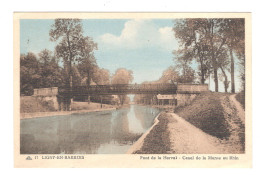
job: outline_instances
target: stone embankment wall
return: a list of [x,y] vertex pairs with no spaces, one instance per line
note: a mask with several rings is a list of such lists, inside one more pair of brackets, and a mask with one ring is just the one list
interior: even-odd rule
[[34,92],[33,97],[37,98],[37,100],[39,100],[43,102],[45,102],[52,106],[55,110],[59,110],[59,102],[57,97],[58,93],[58,87],[52,87],[50,88],[44,88],[34,89]]
[[197,94],[195,93],[207,92],[208,90],[208,84],[178,84],[177,87],[177,93],[190,93],[190,94],[194,93]]
[[208,92],[208,84],[178,84],[177,87],[177,93],[175,98],[177,99],[177,106],[184,106],[190,104],[197,95],[201,93]]

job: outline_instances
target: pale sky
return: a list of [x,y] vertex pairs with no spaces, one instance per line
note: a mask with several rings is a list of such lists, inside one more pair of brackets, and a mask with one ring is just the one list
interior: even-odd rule
[[[116,69],[121,68],[129,69],[133,71],[134,78],[133,83],[141,83],[145,81],[151,81],[158,80],[161,76],[163,71],[170,66],[174,66],[172,50],[178,49],[178,43],[174,36],[172,29],[174,22],[172,19],[151,19],[147,20],[135,19],[93,19],[89,20],[82,20],[83,26],[84,36],[90,36],[98,45],[98,49],[95,53],[95,57],[100,68],[104,68],[109,70],[111,74],[115,73]],[[49,41],[49,31],[54,20],[27,20],[20,20],[20,52],[23,53],[31,52],[38,54],[41,50],[46,49],[54,51],[56,43]],[[235,74],[236,78],[236,89],[239,90],[240,83],[238,76],[238,70]],[[224,91],[223,83],[219,82],[220,91]],[[210,84],[210,89],[214,90],[213,80]],[[194,69],[198,66],[194,65]]]

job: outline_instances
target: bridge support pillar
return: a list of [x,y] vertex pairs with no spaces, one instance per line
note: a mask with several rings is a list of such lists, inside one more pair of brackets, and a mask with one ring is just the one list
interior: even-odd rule
[[59,110],[62,111],[71,111],[71,103],[73,102],[72,98],[63,96],[57,96],[58,106],[59,104]]

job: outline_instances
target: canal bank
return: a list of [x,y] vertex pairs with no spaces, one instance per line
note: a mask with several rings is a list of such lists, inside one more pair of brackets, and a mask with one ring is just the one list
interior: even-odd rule
[[20,124],[21,154],[125,154],[130,147],[148,130],[150,129],[153,124],[154,118],[160,113],[160,109],[145,106],[131,105],[129,107],[125,107],[114,110],[101,111],[84,113],[76,113],[68,115],[55,116],[30,118],[20,120]]
[[127,154],[167,154],[171,153],[171,150],[169,136],[168,123],[171,118],[167,112],[163,111],[155,118],[154,123],[150,129],[143,135],[138,140],[127,152]]
[[86,102],[72,102],[71,107],[72,111],[59,111],[55,110],[52,108],[47,104],[40,103],[40,102],[31,97],[22,97],[20,101],[21,105],[20,106],[20,111],[21,111],[20,115],[20,119],[33,118],[43,117],[54,116],[58,116],[69,115],[78,113],[82,113],[95,112],[104,111],[115,110],[118,106],[106,104],[102,104],[102,108],[100,103]]
[[240,153],[244,153],[245,139],[244,118],[239,111],[244,109],[238,109],[234,102],[234,98],[230,99],[230,94],[218,93],[208,93],[206,94],[202,94],[195,98],[192,103],[186,106],[177,107],[174,112],[161,112],[156,119],[157,120],[149,131],[143,136],[129,149],[127,153],[131,154],[200,154],[216,154],[225,153],[229,154]]
[[114,108],[104,108],[98,109],[82,110],[66,111],[62,111],[46,112],[42,112],[26,113],[21,113],[20,115],[20,119],[24,119],[37,118],[44,117],[57,116],[61,116],[74,114],[87,113],[93,112],[108,111],[116,110],[115,106]]
[[127,154],[132,154],[136,152],[134,151],[140,150],[142,147],[144,143],[144,141],[147,136],[151,131],[159,122],[158,116],[159,117],[161,113],[159,113],[154,120],[154,123],[149,130],[144,133],[130,148],[126,153]]

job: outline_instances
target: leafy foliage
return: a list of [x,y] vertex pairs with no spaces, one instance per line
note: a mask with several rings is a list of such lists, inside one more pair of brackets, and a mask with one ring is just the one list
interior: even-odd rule
[[[77,82],[77,80],[72,80],[76,72],[78,75],[77,70],[83,76],[87,76],[87,84],[90,85],[91,79],[93,75],[93,70],[96,65],[96,61],[92,52],[97,49],[97,44],[89,37],[84,37],[83,34],[82,24],[80,19],[56,19],[54,24],[53,24],[49,34],[51,41],[59,41],[55,49],[56,55],[58,58],[62,58],[64,65],[64,69],[67,71],[70,87],[72,87],[73,83]],[[72,67],[74,63],[79,63],[78,68]]]
[[39,59],[37,59],[36,55],[30,52],[26,55],[21,54],[20,59],[20,93],[23,95],[32,95],[33,93],[33,89],[36,88],[56,87],[61,85],[63,81],[62,72],[62,71],[54,57],[50,54],[52,53],[46,49],[39,53]]
[[20,93],[24,95],[32,95],[33,93],[33,88],[35,88],[40,87],[39,83],[38,83],[41,77],[40,78],[39,69],[39,63],[36,58],[36,55],[32,53],[28,53],[27,55],[21,55],[20,58]]
[[176,57],[174,61],[178,63],[184,62],[187,66],[192,60],[196,60],[199,64],[199,72],[198,74],[201,78],[201,83],[204,84],[207,77],[213,72],[215,84],[215,91],[218,91],[218,70],[220,69],[222,73],[220,78],[224,80],[223,81],[226,92],[228,87],[228,82],[226,71],[231,71],[232,92],[235,92],[234,71],[234,63],[233,52],[234,50],[237,56],[243,57],[245,44],[244,37],[244,33],[245,29],[244,24],[244,19],[236,18],[231,19],[227,18],[226,19],[222,18],[193,18],[191,19],[178,19],[174,26],[173,30],[175,33],[175,37],[177,38],[180,45],[179,49],[173,52]]
[[[124,68],[120,68],[118,69],[117,69],[115,73],[112,77],[111,83],[114,84],[130,84],[132,82],[133,78],[133,72],[130,70],[128,70]],[[123,105],[125,101],[127,96],[125,95],[118,95],[120,100],[121,105]]]

